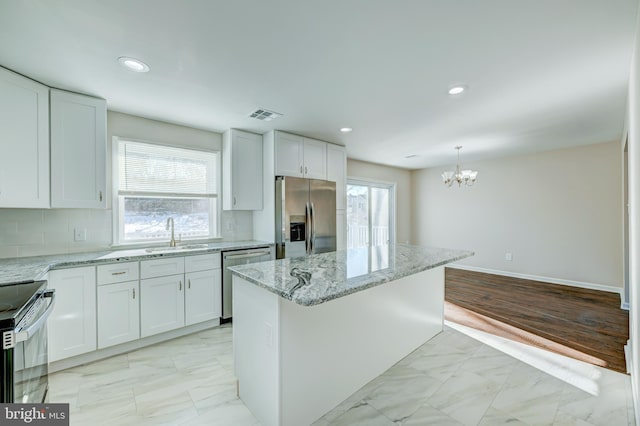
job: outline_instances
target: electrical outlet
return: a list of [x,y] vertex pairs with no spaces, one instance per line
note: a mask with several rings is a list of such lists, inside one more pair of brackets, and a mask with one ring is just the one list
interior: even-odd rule
[[86,241],[87,237],[87,233],[86,228],[74,228],[74,241]]
[[505,261],[512,261],[513,259],[512,253],[506,253],[505,256]]

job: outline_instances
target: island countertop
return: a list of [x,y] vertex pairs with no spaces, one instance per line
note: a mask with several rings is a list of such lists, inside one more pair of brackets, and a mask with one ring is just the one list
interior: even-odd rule
[[245,265],[228,267],[232,273],[252,283],[284,298],[304,306],[310,306],[319,304],[401,278],[472,256],[471,251],[396,244],[396,245],[341,250],[297,258],[290,258]]

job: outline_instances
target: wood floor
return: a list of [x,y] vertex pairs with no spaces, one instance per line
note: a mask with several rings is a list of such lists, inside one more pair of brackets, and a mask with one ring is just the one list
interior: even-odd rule
[[445,316],[448,320],[537,346],[620,372],[626,373],[624,347],[629,337],[629,325],[628,312],[620,309],[620,299],[618,294],[559,285],[450,268],[445,269]]

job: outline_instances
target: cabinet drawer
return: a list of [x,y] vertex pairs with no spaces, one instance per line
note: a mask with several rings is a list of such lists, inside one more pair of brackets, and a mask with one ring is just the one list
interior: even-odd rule
[[207,270],[215,269],[219,269],[221,264],[221,257],[220,253],[212,253],[210,254],[189,256],[185,257],[185,272],[191,272]]
[[184,274],[184,257],[176,257],[174,258],[167,258],[144,261],[140,261],[140,273],[141,279],[180,274]]
[[138,262],[128,262],[105,265],[101,265],[97,267],[97,284],[99,285],[138,280],[139,276],[139,271]]

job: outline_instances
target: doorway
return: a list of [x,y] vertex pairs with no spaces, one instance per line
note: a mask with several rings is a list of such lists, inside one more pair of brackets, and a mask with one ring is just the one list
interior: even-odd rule
[[354,179],[349,179],[347,183],[347,248],[357,248],[387,245],[394,240],[395,184],[383,183]]

